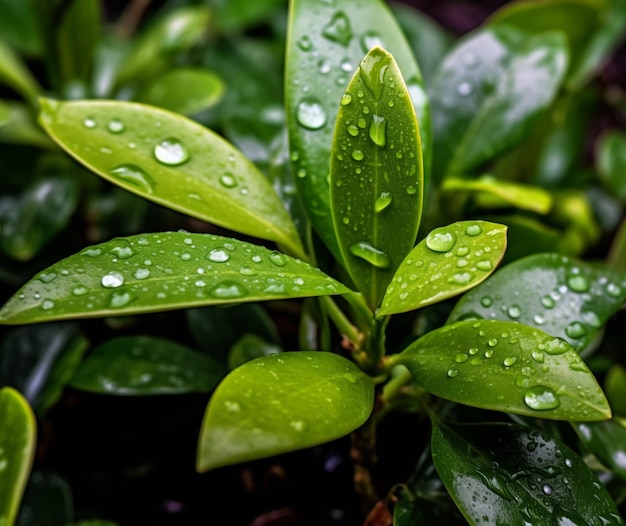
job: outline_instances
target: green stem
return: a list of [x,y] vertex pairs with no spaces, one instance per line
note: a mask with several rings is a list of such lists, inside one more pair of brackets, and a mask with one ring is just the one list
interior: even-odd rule
[[358,344],[361,338],[360,332],[357,329],[348,319],[330,296],[321,296],[319,299],[321,304],[325,309],[328,315],[340,332],[354,344]]

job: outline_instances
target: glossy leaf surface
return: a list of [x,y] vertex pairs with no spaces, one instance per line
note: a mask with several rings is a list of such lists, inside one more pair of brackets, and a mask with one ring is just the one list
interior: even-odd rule
[[314,228],[338,259],[339,251],[332,222],[328,178],[332,139],[336,116],[345,87],[365,54],[374,46],[381,46],[393,55],[408,86],[419,124],[426,172],[430,163],[432,144],[428,103],[421,76],[410,48],[393,16],[381,1],[345,0],[335,3],[311,2],[307,0],[292,0],[290,4],[290,18],[286,62],[286,105],[293,170],[300,195]]
[[598,143],[597,156],[598,172],[606,186],[608,190],[622,202],[626,202],[626,178],[623,177],[626,172],[626,134],[618,132],[610,132],[601,137]]
[[431,231],[406,257],[395,274],[385,294],[378,315],[386,315],[409,311],[455,296],[475,286],[487,278],[493,271],[501,259],[506,248],[506,226],[484,221],[462,221]]
[[217,388],[209,404],[202,425],[196,469],[204,471],[218,467],[266,457],[317,445],[340,437],[354,430],[364,422],[372,410],[374,399],[374,386],[372,380],[358,369],[353,363],[338,355],[330,353],[302,351],[262,357],[247,363],[230,373]]
[[315,268],[303,262],[259,246],[233,239],[210,235],[177,232],[130,236],[92,246],[51,266],[36,276],[11,298],[0,311],[0,323],[23,323],[67,318],[111,316],[168,310],[172,309],[299,297],[341,294],[350,290]]
[[600,422],[580,422],[571,424],[583,443],[598,459],[605,466],[622,479],[626,479],[626,427],[616,419]]
[[450,314],[449,322],[465,319],[496,319],[520,322],[564,339],[579,352],[586,348],[599,333],[609,318],[620,309],[626,298],[626,277],[606,267],[595,265],[553,253],[543,253],[530,256],[514,262],[500,269],[491,279],[462,297]]
[[41,91],[41,89],[32,75],[25,65],[9,45],[0,39],[0,83],[4,84],[15,90],[25,98],[31,101],[33,101]]
[[61,103],[46,99],[42,104],[41,123],[54,140],[79,161],[106,179],[146,198],[176,210],[235,231],[284,244],[297,252],[300,246],[292,222],[278,197],[265,177],[233,146],[213,132],[188,119],[154,107],[125,102],[103,101],[88,101]]
[[36,447],[36,425],[35,418],[27,402],[17,391],[9,387],[3,387],[0,391],[0,524],[13,525],[29,475]]
[[414,244],[421,216],[423,195],[423,177],[422,156],[418,127],[410,97],[393,56],[376,46],[364,58],[344,93],[336,123],[330,168],[331,204],[336,234],[345,265],[352,279],[371,307],[377,306],[395,270]]
[[470,524],[534,524],[575,525],[580,526],[593,524],[620,525],[624,524],[610,495],[580,457],[565,444],[538,431],[511,424],[478,424],[470,425],[446,424],[434,422],[432,436],[432,449],[435,466],[452,497]]
[[267,342],[262,338],[254,334],[245,334],[234,343],[229,352],[228,359],[228,366],[229,370],[233,370],[242,365],[258,357],[281,353],[282,349],[278,345]]
[[582,359],[565,341],[521,324],[496,320],[461,321],[432,331],[413,342],[400,354],[398,362],[409,368],[417,383],[432,394],[453,401],[476,407],[548,419],[590,421],[610,418],[611,412],[607,401],[600,387]]
[[192,392],[211,392],[226,372],[221,365],[202,354],[168,340],[145,336],[129,336],[112,339],[98,346],[79,367],[70,383],[75,388],[87,391],[115,395],[147,395],[174,394]]
[[568,61],[567,42],[563,34],[555,32],[529,36],[510,27],[495,27],[481,30],[461,40],[448,54],[440,66],[432,85],[433,128],[438,146],[435,150],[434,169],[439,177],[446,174],[459,176],[472,171],[520,141],[538,115],[552,103],[565,73]]

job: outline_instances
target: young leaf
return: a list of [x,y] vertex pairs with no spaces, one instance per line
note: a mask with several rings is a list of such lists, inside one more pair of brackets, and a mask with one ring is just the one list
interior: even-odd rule
[[301,261],[253,244],[233,239],[210,235],[177,232],[139,235],[116,239],[90,247],[49,267],[23,286],[0,310],[0,323],[27,323],[79,317],[96,317],[159,311],[208,305],[227,304],[287,298],[342,294],[350,290],[317,269]]
[[396,63],[391,54],[376,46],[364,57],[343,96],[336,123],[330,168],[331,202],[335,230],[345,265],[351,277],[372,309],[377,306],[395,270],[414,244],[422,212],[423,184],[422,155],[418,127],[410,97]]
[[79,389],[99,393],[115,395],[153,395],[195,392],[211,392],[225,374],[224,367],[202,354],[170,341],[148,336],[131,336],[112,339],[98,346],[79,367],[69,385]]
[[626,480],[626,427],[617,420],[614,419],[601,422],[583,422],[571,423],[574,429],[583,443],[598,459],[603,465],[607,467],[622,479]]
[[374,382],[351,362],[338,355],[326,352],[309,352],[303,351],[261,357],[243,365],[229,374],[217,388],[207,408],[202,425],[197,462],[198,472],[246,461],[262,458],[317,445],[345,435],[360,426],[370,414],[374,400]]
[[506,226],[484,221],[463,221],[435,229],[408,254],[398,269],[386,292],[377,314],[382,316],[413,310],[457,295],[473,287],[487,278],[493,271],[501,259],[506,248]]
[[13,525],[29,475],[34,456],[36,444],[36,425],[35,418],[27,402],[19,393],[10,387],[3,387],[0,391],[0,524]]
[[516,321],[536,328],[564,339],[579,352],[585,349],[594,339],[611,316],[620,309],[626,299],[626,279],[624,275],[601,265],[591,264],[554,253],[543,253],[529,256],[503,267],[491,279],[462,297],[449,316],[448,323],[464,319],[494,319]]
[[71,155],[104,178],[157,203],[235,231],[284,244],[296,254],[301,254],[300,244],[292,222],[278,197],[265,177],[233,146],[213,132],[188,119],[157,108],[128,102],[98,101],[61,102],[43,99],[40,121],[52,138]]
[[464,425],[433,422],[432,451],[435,466],[445,485],[461,511],[470,524],[590,525],[594,524],[619,525],[624,524],[610,495],[582,459],[565,444],[538,431],[511,424],[480,424]]
[[582,359],[565,341],[524,325],[496,320],[458,322],[427,333],[404,350],[398,357],[397,362],[408,367],[418,384],[436,396],[471,406],[547,419],[590,421],[610,418],[611,410],[600,387]]
[[367,52],[376,45],[383,47],[393,55],[408,86],[419,123],[426,173],[430,164],[432,144],[428,103],[420,71],[399,26],[386,6],[380,1],[343,0],[325,3],[306,0],[291,0],[286,62],[286,108],[293,167],[299,192],[313,226],[322,239],[338,259],[340,255],[331,215],[328,175],[332,138],[336,116],[345,87],[356,67]]

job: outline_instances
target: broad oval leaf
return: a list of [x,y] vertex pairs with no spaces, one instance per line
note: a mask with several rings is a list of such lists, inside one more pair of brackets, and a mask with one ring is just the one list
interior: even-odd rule
[[544,525],[583,526],[594,524],[624,525],[614,502],[605,488],[581,458],[564,443],[541,432],[513,424],[453,424],[433,422],[432,449],[434,464],[446,487],[461,511],[470,524]]
[[58,144],[84,165],[104,178],[126,189],[162,205],[232,230],[283,244],[296,254],[301,254],[300,244],[292,221],[271,185],[258,169],[233,146],[213,132],[191,120],[158,108],[135,103],[112,101],[83,101],[63,103],[43,98],[40,121],[47,132]]
[[458,322],[427,333],[404,350],[398,357],[397,362],[408,367],[418,384],[436,396],[471,406],[547,419],[590,421],[610,418],[611,410],[602,390],[582,359],[565,341],[524,325],[496,320]]
[[506,226],[479,220],[458,222],[431,231],[406,257],[398,269],[389,285],[377,314],[382,316],[413,310],[457,295],[479,284],[491,274],[503,256],[506,246]]
[[342,294],[350,291],[346,287],[308,264],[275,251],[242,241],[213,235],[172,232],[131,236],[92,246],[49,267],[23,286],[0,310],[0,323],[26,323],[70,318],[112,316],[193,307],[290,298]]
[[418,127],[411,100],[395,60],[383,49],[375,46],[363,59],[343,96],[335,127],[330,172],[330,189],[332,212],[337,237],[345,265],[352,279],[371,307],[377,306],[395,270],[414,244],[421,216],[424,184],[421,147]]
[[13,525],[29,475],[34,456],[36,444],[36,425],[35,418],[26,400],[17,391],[10,387],[0,388],[0,524]]
[[571,423],[574,429],[583,443],[598,459],[601,463],[621,478],[626,480],[626,427],[617,420],[613,419],[602,422],[584,422]]
[[219,467],[267,457],[316,445],[344,436],[363,424],[373,408],[374,396],[374,382],[351,362],[341,356],[326,352],[303,351],[262,357],[247,363],[231,372],[218,387],[210,401],[202,423],[197,462],[198,472]]
[[626,299],[626,279],[624,275],[599,264],[591,264],[554,253],[543,253],[529,256],[509,264],[498,271],[487,281],[461,298],[449,316],[448,323],[464,319],[496,319],[520,322],[564,339],[579,352],[591,344],[611,316],[620,309]]
[[111,339],[97,347],[81,364],[70,382],[70,386],[86,391],[114,395],[148,395],[175,394],[193,392],[211,392],[225,374],[225,369],[221,365],[204,355],[171,341],[147,336],[129,336]]
[[343,0],[339,2],[312,2],[308,0],[291,0],[286,62],[286,106],[293,171],[303,204],[316,231],[339,260],[340,254],[332,221],[328,177],[332,140],[336,116],[345,87],[362,58],[375,45],[383,47],[393,55],[408,86],[419,123],[426,173],[430,164],[432,140],[428,101],[421,75],[412,52],[391,12],[381,1]]

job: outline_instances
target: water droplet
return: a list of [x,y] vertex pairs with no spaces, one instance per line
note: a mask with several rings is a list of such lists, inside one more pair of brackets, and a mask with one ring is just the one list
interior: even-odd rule
[[116,288],[121,286],[124,282],[124,278],[122,274],[116,271],[112,271],[102,277],[101,282],[102,286],[106,288]]
[[476,263],[476,268],[483,271],[488,271],[492,269],[493,267],[491,261],[487,260],[481,260]]
[[472,347],[474,348],[470,348],[468,352],[469,352],[469,354],[473,356],[477,354],[478,352],[478,348]]
[[42,302],[41,307],[42,310],[47,311],[52,309],[56,306],[55,305],[54,301],[47,299]]
[[227,411],[230,412],[240,412],[241,408],[239,403],[235,401],[225,400],[224,405]]
[[376,267],[382,269],[388,269],[390,266],[390,260],[388,255],[383,251],[378,249],[366,242],[357,242],[350,246],[349,249],[352,254],[366,261]]
[[56,280],[57,274],[53,272],[46,273],[44,272],[39,275],[37,279],[43,282],[44,283],[48,283],[53,282],[55,278]]
[[83,124],[85,128],[91,129],[95,128],[97,124],[96,120],[92,117],[87,117],[83,120]]
[[351,103],[352,100],[352,96],[348,93],[344,93],[342,96],[340,104],[343,106],[345,106]]
[[347,47],[353,36],[349,19],[342,11],[338,11],[333,16],[329,22],[322,28],[322,35],[331,41],[339,44],[345,47]]
[[313,97],[308,97],[301,100],[297,108],[297,119],[300,125],[311,130],[317,130],[323,127],[327,121],[327,115],[322,105],[319,100]]
[[469,253],[469,248],[465,246],[464,246],[457,248],[456,254],[457,256],[462,257],[467,256]]
[[532,358],[538,363],[543,363],[545,359],[545,354],[541,351],[533,351],[531,354]]
[[467,226],[465,231],[466,235],[474,237],[479,235],[482,233],[482,229],[480,225],[478,224],[473,224]]
[[363,160],[364,156],[364,153],[360,150],[354,150],[351,155],[353,159],[359,161]]
[[470,272],[460,272],[454,274],[446,280],[451,284],[461,285],[465,285],[469,283],[474,278],[474,274]]
[[127,291],[118,290],[112,293],[109,299],[109,306],[112,308],[121,308],[126,306],[132,302],[136,297]]
[[457,90],[458,94],[462,96],[467,96],[471,94],[473,90],[473,86],[468,82],[462,82],[462,83],[458,85]]
[[187,150],[179,140],[175,138],[170,138],[163,140],[154,147],[154,155],[157,160],[163,164],[171,166],[177,166],[182,164],[189,160],[190,156]]
[[518,361],[517,357],[506,357],[503,362],[504,366],[509,367],[513,366]]
[[296,421],[290,421],[290,427],[292,427],[295,431],[300,432],[304,431],[306,426],[305,425],[303,421],[299,420],[294,420]]
[[126,259],[130,257],[135,253],[133,249],[128,245],[119,245],[114,247],[109,251],[121,259]]
[[428,248],[434,251],[443,253],[448,252],[452,249],[456,242],[456,235],[443,227],[434,230],[429,233],[426,238],[426,244]]
[[214,297],[218,299],[228,300],[233,299],[241,298],[247,295],[248,293],[247,289],[237,282],[228,280],[219,283],[211,289],[209,293]]
[[612,296],[614,297],[618,297],[622,294],[622,289],[617,285],[613,283],[609,283],[606,287],[607,293]]
[[342,376],[351,383],[354,384],[356,384],[358,380],[357,378],[354,374],[350,373],[346,373]]
[[486,308],[490,307],[492,305],[493,301],[491,297],[487,296],[483,296],[480,300],[481,305]]
[[312,48],[312,42],[310,38],[306,35],[304,35],[297,41],[297,45],[301,50],[306,52],[311,50]]
[[150,269],[139,268],[134,272],[134,277],[139,280],[147,279],[150,275]]
[[384,117],[374,114],[369,128],[369,134],[370,138],[377,146],[384,147],[386,144],[386,120]]
[[347,127],[347,130],[350,135],[354,137],[358,136],[359,132],[359,129],[356,125],[352,124]]
[[286,265],[286,261],[285,256],[281,253],[277,251],[272,251],[269,256],[270,261],[275,265],[279,267],[283,267]]
[[374,96],[376,100],[380,100],[385,83],[385,76],[389,66],[390,60],[388,56],[382,52],[376,53],[374,52],[367,57],[369,58],[360,63],[359,72],[361,78],[368,89]]
[[597,313],[593,311],[582,312],[582,317],[585,322],[590,326],[594,328],[602,328],[602,322]]
[[488,340],[488,345],[491,347],[495,347],[497,345],[498,341],[496,338],[493,338]]
[[238,183],[236,179],[232,174],[226,173],[221,176],[219,182],[220,180],[220,184],[226,188],[232,188],[236,187]]
[[567,284],[570,289],[575,292],[585,292],[589,290],[589,283],[587,279],[583,276],[578,274],[579,275],[574,275],[570,276],[567,280]]
[[447,372],[447,376],[451,378],[455,378],[459,374],[459,370],[457,369],[449,369]]
[[205,258],[217,263],[222,263],[228,261],[230,257],[228,253],[222,249],[216,248],[212,249]]
[[331,70],[332,65],[330,61],[326,59],[323,59],[318,62],[318,69],[321,74],[328,74]]
[[554,338],[547,342],[546,342],[543,348],[547,354],[552,355],[559,355],[565,353],[569,349],[569,345],[563,339],[559,338]]
[[553,488],[548,484],[544,484],[542,487],[543,492],[547,495],[551,495],[553,491]]
[[379,34],[373,31],[368,31],[361,36],[360,41],[361,46],[363,53],[367,53],[371,49],[377,46],[382,48],[386,48],[383,41]]
[[86,287],[82,286],[77,286],[72,289],[72,295],[77,296],[81,296],[87,294],[88,290]]
[[565,334],[571,338],[578,339],[583,337],[587,334],[587,330],[583,324],[579,322],[571,322],[565,329]]
[[117,119],[113,119],[108,123],[107,127],[108,131],[112,133],[117,134],[121,133],[125,131],[125,126],[121,120]]
[[526,390],[524,397],[525,404],[531,409],[540,411],[554,409],[560,406],[560,399],[554,390],[549,387],[541,385],[536,385]]
[[418,192],[417,191],[416,187],[412,185],[407,187],[406,191],[408,195],[414,195]]
[[514,319],[518,319],[521,315],[521,308],[517,305],[512,305],[507,309],[507,313],[510,318]]
[[454,361],[457,363],[463,363],[468,360],[469,357],[464,353],[459,353],[455,355]]
[[91,257],[93,258],[98,257],[102,255],[102,250],[99,248],[89,248],[80,253],[82,254],[80,255]]
[[142,169],[132,164],[123,164],[109,170],[112,175],[123,181],[131,184],[150,194],[154,192],[154,182]]
[[541,298],[541,304],[546,308],[550,309],[554,308],[555,304],[554,300],[551,296],[547,295],[546,295]]
[[386,209],[392,202],[392,195],[388,192],[381,192],[377,198],[374,205],[375,211],[379,213]]

